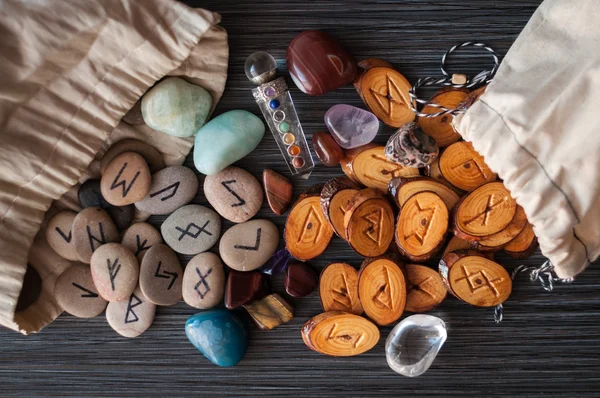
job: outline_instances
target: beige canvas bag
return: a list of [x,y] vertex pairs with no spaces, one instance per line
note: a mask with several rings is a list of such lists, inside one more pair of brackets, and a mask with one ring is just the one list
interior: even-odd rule
[[600,0],[546,0],[535,13],[504,59],[495,77],[482,97],[465,114],[455,118],[454,125],[465,139],[472,142],[475,149],[485,157],[487,163],[503,180],[534,226],[542,253],[551,261],[558,278],[573,278],[600,255],[600,119],[598,112],[600,105]]
[[[26,334],[38,331],[56,318],[61,311],[53,296],[55,278],[72,263],[59,257],[47,244],[44,237],[44,220],[61,208],[79,210],[76,198],[77,184],[98,173],[100,157],[113,143],[129,137],[147,141],[162,152],[168,165],[181,164],[193,145],[193,140],[167,136],[145,127],[133,127],[121,122],[121,118],[152,85],[166,75],[180,76],[209,90],[216,105],[223,92],[227,75],[228,49],[226,32],[218,26],[220,15],[204,10],[191,8],[172,0],[94,0],[30,1],[0,0],[0,149],[0,324]],[[42,278],[42,294],[33,305],[21,312],[15,311],[28,262]]]

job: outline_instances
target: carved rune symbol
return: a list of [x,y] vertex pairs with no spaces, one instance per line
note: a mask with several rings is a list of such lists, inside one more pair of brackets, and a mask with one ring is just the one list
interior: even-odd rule
[[113,263],[111,265],[110,259],[107,259],[107,264],[111,285],[111,286],[113,292],[115,290],[115,286],[114,281],[121,268],[121,264],[119,262],[119,258],[115,259]]
[[451,168],[454,170],[459,168],[464,169],[469,169],[473,166],[481,176],[482,178],[486,179],[487,177],[483,169],[479,163],[474,159],[469,159]]
[[492,280],[488,277],[484,270],[480,270],[474,273],[469,273],[469,272],[465,265],[462,265],[462,269],[465,276],[458,279],[454,282],[459,282],[463,280],[466,280],[470,289],[472,293],[484,288],[489,288],[492,293],[498,298],[500,294],[496,288],[495,283],[503,281],[503,277],[498,277]]
[[86,298],[97,298],[98,296],[98,294],[93,292],[86,288],[74,282],[73,281],[72,285],[81,290],[85,292],[87,294],[83,294],[79,297]]
[[146,243],[149,241],[146,239],[142,242],[141,243],[141,238],[140,236],[136,234],[136,251],[134,255],[137,257],[142,251],[148,250],[148,249],[153,246],[146,246]]
[[334,323],[331,328],[327,337],[326,340],[340,340],[344,342],[352,344],[352,346],[355,350],[359,346],[364,337],[364,333],[340,334],[336,334],[338,325]]
[[415,218],[421,218],[421,228],[419,228],[415,231],[404,237],[407,242],[411,237],[415,238],[421,246],[423,246],[430,230],[432,221],[434,217],[437,210],[437,206],[433,205],[432,207],[423,208],[419,202],[415,201],[416,204],[419,211]]
[[55,229],[62,238],[68,243],[70,243],[72,238],[72,232],[70,229],[68,236],[58,227],[55,227]]
[[383,306],[389,309],[394,309],[393,296],[390,281],[388,268],[385,265],[383,268],[384,284],[379,288],[377,292],[373,298],[373,301],[377,302]]
[[[376,176],[374,177],[368,174],[364,176],[372,180],[379,181],[383,178],[388,179],[397,177],[401,177],[401,173],[404,168],[402,165],[392,162],[383,156],[376,154],[371,154],[371,158],[375,161],[379,162],[379,168],[378,166],[380,176],[378,177]],[[387,176],[391,174],[391,178]]]
[[482,226],[487,225],[491,212],[497,207],[501,205],[505,202],[508,201],[508,197],[504,196],[500,201],[494,202],[495,194],[490,194],[488,198],[486,206],[484,210],[465,222],[465,225],[468,225],[477,220],[481,218]]
[[323,225],[319,218],[319,214],[316,210],[314,206],[311,206],[309,211],[303,224],[302,231],[299,237],[298,242],[315,244],[318,240],[320,236]]
[[371,94],[372,93],[374,98],[382,109],[389,116],[393,115],[393,109],[394,104],[402,106],[405,106],[405,102],[402,100],[402,96],[401,91],[397,85],[389,75],[390,74],[386,74],[386,91],[376,91],[370,87]]
[[94,242],[98,243],[98,247],[106,243],[102,223],[99,223],[100,238],[98,238],[92,234],[92,231],[89,225],[86,226],[90,247],[92,252],[96,251],[95,250],[95,246]]
[[171,192],[167,195],[160,198],[161,201],[165,201],[175,196],[177,192],[180,185],[180,181],[178,181],[160,190],[150,194],[149,196],[150,198],[154,198],[154,197],[170,190]]
[[348,308],[352,307],[352,299],[350,296],[350,292],[348,288],[347,276],[345,272],[342,272],[341,276],[342,276],[343,285],[337,289],[333,288],[331,292],[335,293],[333,296],[333,300],[337,302],[343,306]]
[[[202,275],[201,271],[196,266],[196,271],[200,279],[194,287],[194,288],[202,300],[205,296],[211,290],[209,285],[206,279],[211,273],[212,272],[212,268],[209,269],[206,273],[207,274]],[[200,291],[200,285],[204,286],[203,287],[203,292]]]
[[175,272],[170,272],[163,270],[162,269],[162,273],[158,273],[161,271],[161,267],[162,261],[159,261],[158,265],[156,269],[154,277],[167,279],[172,278],[172,279],[167,289],[168,290],[170,290],[175,282],[176,278],[177,280],[178,274]]
[[[206,230],[206,226],[207,227],[211,221],[207,220],[204,225],[200,227],[194,223],[189,223],[185,230],[179,227],[174,228],[182,233],[178,239],[180,241],[186,236],[190,236],[195,239],[203,232],[212,237],[212,233]],[[189,232],[192,228],[195,228],[197,232],[193,233]]]
[[257,231],[256,237],[256,241],[254,246],[238,245],[234,245],[234,248],[237,249],[253,251],[258,251],[260,244],[261,236],[262,232],[262,228],[258,228]]
[[[138,315],[133,311],[133,308],[137,307],[143,303],[141,299],[140,299],[134,294],[132,294],[129,299],[125,317],[125,324],[137,322],[139,319]],[[130,318],[130,313],[132,316],[132,318]],[[135,303],[133,302],[135,299]]]
[[435,295],[430,291],[428,289],[429,284],[433,281],[433,277],[427,277],[426,279],[418,283],[414,284],[409,284],[408,287],[407,295],[416,290],[422,292],[427,295],[435,299]]
[[113,190],[120,186],[122,187],[122,197],[126,197],[137,179],[141,172],[139,170],[135,175],[127,187],[126,180],[119,181],[120,178],[125,169],[126,169],[129,163],[125,162],[117,175],[114,180],[109,190]]
[[238,201],[238,202],[231,205],[231,207],[235,207],[242,206],[246,204],[246,201],[235,192],[229,185],[230,184],[236,183],[236,180],[230,180],[226,181],[222,181],[221,183],[225,189],[235,197]]
[[369,224],[367,228],[363,232],[365,235],[379,246],[381,243],[383,225],[383,208],[375,210],[362,217]]

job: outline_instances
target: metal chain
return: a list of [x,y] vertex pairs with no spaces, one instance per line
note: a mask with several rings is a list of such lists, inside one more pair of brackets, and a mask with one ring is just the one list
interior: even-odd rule
[[[430,86],[449,86],[455,88],[473,88],[490,82],[493,78],[499,66],[499,59],[495,51],[490,47],[482,43],[467,42],[454,46],[442,55],[440,70],[443,76],[438,78],[430,77],[421,78],[417,82],[409,91],[409,95],[411,100],[410,105],[412,110],[418,117],[431,118],[449,114],[455,115],[466,111],[458,109],[450,109],[436,103],[430,103],[426,100],[420,99],[416,94],[416,90],[421,87]],[[484,48],[490,53],[494,61],[494,67],[490,70],[484,70],[479,73],[471,80],[468,76],[465,84],[452,84],[452,78],[446,70],[446,65],[447,57],[458,49],[463,48],[468,46]],[[418,104],[430,106],[441,110],[435,113],[424,113],[418,110]]]
[[[530,272],[530,282],[540,281],[539,282],[543,289],[549,292],[553,291],[554,283],[569,283],[573,282],[574,278],[560,279],[553,273],[554,267],[552,263],[549,260],[540,266],[526,265],[520,265],[514,269],[511,275],[511,279],[514,280],[521,272]],[[497,324],[503,321],[503,305],[501,303],[495,307],[494,319]]]

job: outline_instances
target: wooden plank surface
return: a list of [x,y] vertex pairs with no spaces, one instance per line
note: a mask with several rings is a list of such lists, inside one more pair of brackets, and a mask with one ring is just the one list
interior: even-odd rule
[[[7,330],[0,330],[0,395],[37,396],[41,395],[200,396],[224,395],[333,396],[513,396],[519,394],[531,396],[598,396],[600,392],[600,322],[600,271],[596,263],[571,285],[561,285],[549,294],[522,274],[505,306],[505,321],[499,325],[493,323],[493,310],[472,308],[450,297],[431,314],[441,317],[448,325],[448,340],[430,370],[420,378],[410,379],[395,374],[387,367],[383,345],[391,327],[382,327],[382,339],[373,351],[358,357],[341,359],[322,356],[304,347],[299,328],[310,317],[321,312],[317,293],[295,302],[296,319],[270,332],[251,328],[250,346],[244,360],[235,368],[223,369],[212,365],[188,343],[183,330],[184,321],[196,311],[182,303],[170,308],[159,308],[153,326],[141,337],[129,340],[116,335],[102,316],[86,321],[63,315],[40,334],[25,337]],[[438,74],[439,57],[450,46],[470,39],[486,42],[504,55],[540,2],[536,0],[502,1],[493,0],[317,1],[293,1],[187,0],[191,6],[202,7],[221,13],[230,39],[231,53],[228,86],[215,114],[240,108],[259,114],[243,70],[245,57],[258,49],[273,53],[283,70],[286,46],[299,31],[318,28],[335,35],[357,58],[380,57],[392,62],[412,81],[420,77]],[[323,114],[336,103],[363,105],[352,87],[346,87],[319,98],[309,97],[292,88],[292,94],[307,135],[324,129]],[[264,167],[288,173],[269,132],[256,150],[238,164],[259,177]],[[361,259],[336,237],[326,252],[312,263],[317,269],[336,259],[359,266]],[[295,180],[295,195],[308,186],[341,174],[340,169],[318,166],[308,181]],[[451,70],[474,75],[486,62],[485,58],[467,61],[454,57]],[[496,258],[510,270],[520,263],[541,264],[544,260],[539,254],[521,263],[501,254]],[[265,204],[258,216],[271,219],[282,229],[286,217],[274,217]],[[383,127],[376,140],[383,144],[392,130]],[[274,289],[282,293],[282,281],[280,276],[274,280]],[[207,203],[200,193],[194,203]],[[157,218],[151,221],[158,225],[163,219]]]

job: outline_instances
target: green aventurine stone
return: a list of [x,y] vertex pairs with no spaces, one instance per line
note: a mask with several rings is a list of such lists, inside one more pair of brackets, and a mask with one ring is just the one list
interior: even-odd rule
[[183,137],[193,136],[205,123],[212,105],[212,98],[208,91],[201,87],[197,86],[177,77],[169,77],[159,83],[145,94],[142,100],[141,109],[145,123],[153,129],[172,136]]
[[195,166],[199,172],[208,175],[213,175],[218,173],[228,166],[244,157],[257,147],[264,135],[265,127],[261,119],[251,113],[244,110],[233,110],[218,116],[202,127],[195,136],[194,159]]

